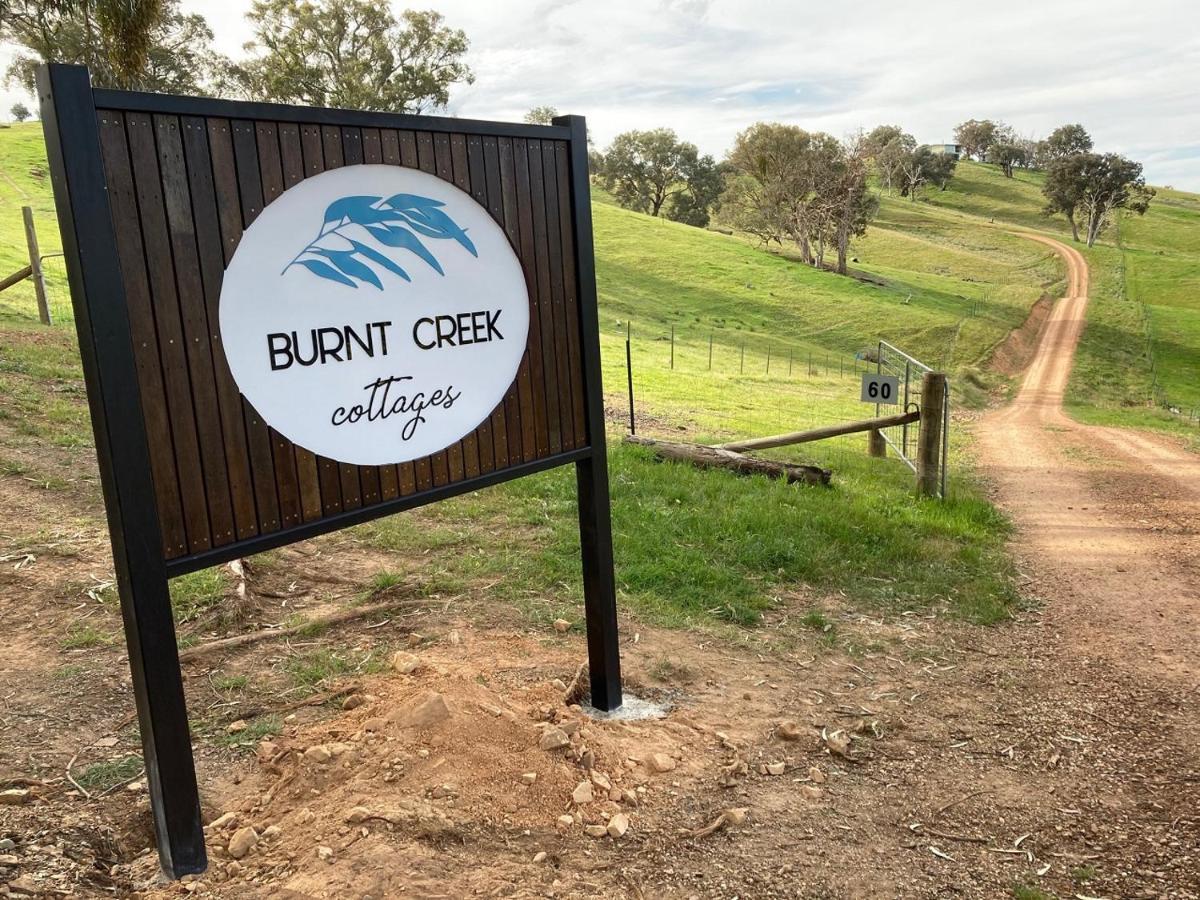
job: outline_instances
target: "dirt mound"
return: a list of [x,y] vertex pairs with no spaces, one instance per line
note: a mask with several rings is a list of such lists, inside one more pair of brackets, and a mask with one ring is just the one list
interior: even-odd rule
[[993,351],[988,362],[988,369],[1006,376],[1012,376],[1023,372],[1033,358],[1043,328],[1054,305],[1054,300],[1045,295],[1036,302],[1026,319],[1020,327],[1012,331]]
[[[233,789],[206,827],[211,867],[202,878],[205,890],[229,897],[388,897],[404,892],[406,896],[461,897],[504,881],[542,897],[555,886],[557,861],[565,854],[587,856],[600,846],[636,841],[646,825],[667,815],[675,789],[706,766],[698,730],[660,721],[599,721],[578,706],[566,706],[561,678],[516,686],[502,677],[490,678],[452,645],[396,653],[394,673],[365,682],[362,691],[344,701],[349,709],[323,723],[289,725],[284,734],[258,746],[258,768]],[[155,862],[148,854],[134,863],[134,881],[151,879]],[[182,887],[174,885],[159,889],[174,896]]]

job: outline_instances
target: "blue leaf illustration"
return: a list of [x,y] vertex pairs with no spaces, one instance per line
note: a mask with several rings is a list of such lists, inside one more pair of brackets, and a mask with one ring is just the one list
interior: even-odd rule
[[373,285],[381,291],[383,286],[379,278],[370,267],[356,259],[354,251],[338,251],[318,248],[314,251],[329,260],[345,275]]
[[337,199],[328,205],[318,235],[284,268],[284,272],[297,263],[319,277],[356,288],[361,284],[369,284],[380,290],[385,286],[378,272],[386,271],[406,281],[412,280],[407,271],[386,253],[364,242],[361,234],[366,233],[382,247],[405,250],[417,256],[441,276],[445,272],[436,257],[423,243],[422,238],[437,240],[453,240],[477,258],[479,253],[466,233],[443,209],[444,201],[412,194],[395,194],[385,200],[373,195],[355,195]]
[[351,244],[357,252],[407,281],[412,281],[406,271],[385,255],[372,248],[357,241],[351,240]]
[[402,193],[393,195],[384,201],[385,205],[398,209],[431,208],[445,206],[444,202],[416,195]]
[[328,206],[325,212],[324,223],[339,222],[344,218],[348,218],[352,221],[357,221],[356,216],[369,215],[378,211],[372,206],[382,198],[375,196],[350,196],[335,201]]
[[424,246],[416,235],[404,228],[384,225],[382,226],[368,226],[367,230],[379,241],[388,246],[406,249],[418,255],[440,274],[445,274],[436,258]]
[[318,260],[299,260],[300,264],[304,266],[311,271],[320,277],[345,284],[353,288],[357,288],[357,284],[352,280],[325,263]]
[[[426,208],[409,213],[410,221],[414,218],[419,219],[424,226],[437,232],[436,237],[452,238],[475,256],[479,256],[473,244],[466,235],[465,230],[461,228],[440,209]],[[418,223],[413,221],[414,226]]]

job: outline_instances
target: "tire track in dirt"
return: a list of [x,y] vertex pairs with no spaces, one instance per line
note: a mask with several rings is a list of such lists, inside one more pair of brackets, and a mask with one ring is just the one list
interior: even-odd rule
[[1000,505],[1010,513],[1018,528],[1016,549],[1038,575],[1042,595],[1048,599],[1047,616],[1062,630],[1074,652],[1085,657],[1100,656],[1154,684],[1173,679],[1180,688],[1194,687],[1200,672],[1200,652],[1194,639],[1200,628],[1200,573],[1194,560],[1200,515],[1200,459],[1162,438],[1126,429],[1089,427],[1072,421],[1061,406],[1088,305],[1088,268],[1079,251],[1041,235],[1021,235],[1054,248],[1067,264],[1068,290],[1048,320],[1015,401],[981,420],[977,430],[981,460],[993,478]]

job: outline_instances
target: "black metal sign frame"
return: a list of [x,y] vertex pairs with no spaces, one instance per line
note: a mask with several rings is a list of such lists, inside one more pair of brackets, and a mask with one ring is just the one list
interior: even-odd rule
[[[162,870],[174,879],[207,867],[200,808],[168,582],[174,576],[571,462],[576,468],[580,536],[592,705],[608,711],[622,704],[585,119],[579,116],[557,117],[551,127],[299,107],[92,89],[85,67],[54,64],[40,68],[37,81],[50,169],[66,261],[113,553]],[[392,128],[559,141],[568,144],[569,216],[575,245],[562,251],[573,255],[586,441],[570,450],[294,526],[175,559],[165,558],[131,328],[131,313],[117,249],[117,233],[102,156],[97,111],[104,109],[370,128]]]

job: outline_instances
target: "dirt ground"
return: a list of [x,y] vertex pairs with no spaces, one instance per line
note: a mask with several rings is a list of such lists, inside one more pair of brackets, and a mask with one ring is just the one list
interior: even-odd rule
[[[533,625],[489,600],[486,585],[466,596],[430,596],[417,590],[418,571],[391,591],[395,612],[314,635],[259,642],[184,665],[212,863],[206,874],[169,885],[158,879],[144,781],[137,768],[103,790],[72,783],[86,767],[137,753],[131,693],[121,642],[62,642],[81,620],[107,634],[119,633],[105,536],[95,499],[43,491],[18,475],[0,480],[0,896],[293,898],[500,897],[756,898],[947,897],[1200,898],[1200,779],[1198,697],[1200,462],[1161,437],[1077,426],[1061,413],[1062,392],[1086,303],[1087,271],[1075,252],[1051,241],[1072,267],[1070,295],[1053,307],[1017,400],[974,425],[982,463],[1019,528],[1015,543],[1031,604],[1009,625],[980,629],[938,615],[868,616],[838,596],[787,595],[765,626],[751,631],[666,632],[623,617],[621,643],[629,693],[669,708],[665,718],[597,721],[563,696],[586,652],[582,634]],[[247,574],[246,628],[321,609],[362,588],[337,573],[378,571],[396,563],[342,535],[297,545]],[[359,661],[313,704],[273,678],[303,653],[322,647]],[[816,603],[836,625],[836,642],[803,626],[795,613]],[[282,730],[261,742],[253,727],[273,713]],[[396,668],[365,663],[397,651]],[[240,675],[251,685],[245,693],[228,687]]]

